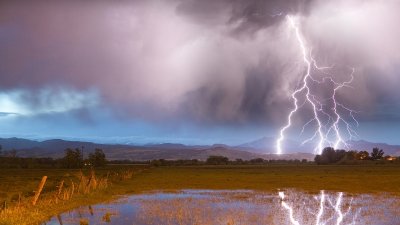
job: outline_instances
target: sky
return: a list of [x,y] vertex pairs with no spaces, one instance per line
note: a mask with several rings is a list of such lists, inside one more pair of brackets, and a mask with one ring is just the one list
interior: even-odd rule
[[[147,143],[178,142],[186,144],[205,144],[222,143],[236,145],[263,137],[276,137],[281,127],[286,124],[288,114],[293,106],[291,95],[303,77],[305,68],[300,49],[293,30],[288,26],[287,15],[295,16],[305,42],[320,65],[334,66],[333,76],[342,82],[349,77],[345,68],[354,68],[354,79],[350,87],[343,88],[337,96],[338,100],[357,112],[355,116],[359,123],[351,122],[358,134],[359,139],[400,145],[400,25],[400,0],[272,0],[268,1],[252,0],[106,0],[35,1],[5,0],[0,2],[0,136],[38,139],[59,138],[107,143]],[[295,116],[295,125],[286,132],[289,139],[301,139],[301,124],[307,123],[310,112],[306,109]],[[315,88],[319,96],[327,95],[328,87]],[[304,132],[306,137],[314,132],[312,127]]]

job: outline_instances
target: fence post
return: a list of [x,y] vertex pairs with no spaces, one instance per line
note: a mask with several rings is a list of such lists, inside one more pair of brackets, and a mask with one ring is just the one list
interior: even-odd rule
[[38,199],[42,191],[44,186],[47,179],[47,176],[43,176],[43,177],[40,183],[33,199],[32,204],[32,205],[36,205]]

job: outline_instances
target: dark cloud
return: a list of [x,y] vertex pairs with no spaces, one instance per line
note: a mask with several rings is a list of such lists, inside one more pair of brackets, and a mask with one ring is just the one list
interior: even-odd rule
[[[119,115],[149,120],[184,119],[196,121],[200,124],[216,123],[227,124],[238,123],[281,124],[291,104],[290,94],[299,82],[304,71],[298,46],[287,27],[285,15],[289,14],[298,15],[305,35],[315,57],[323,64],[351,65],[357,68],[354,89],[346,89],[339,95],[343,102],[362,111],[373,110],[380,100],[398,104],[399,94],[395,91],[400,83],[397,72],[390,68],[399,63],[399,44],[400,30],[397,25],[399,4],[394,0],[383,3],[376,0],[361,1],[283,0],[264,1],[250,0],[172,0],[160,1],[2,1],[0,7],[0,86],[3,91],[18,89],[28,89],[34,92],[53,86],[65,86],[83,92],[94,89],[99,92],[99,98]],[[27,102],[37,105],[37,99],[33,98]],[[388,85],[385,80],[392,81]]]
[[232,35],[239,35],[248,36],[261,29],[277,24],[283,20],[287,14],[306,14],[311,4],[312,0],[271,0],[267,1],[261,0],[250,0],[246,1],[242,0],[207,0],[203,1],[193,0],[184,0],[178,5],[177,10],[178,14],[186,17],[197,23],[204,24],[211,26],[215,26],[224,24],[231,27],[231,31]]

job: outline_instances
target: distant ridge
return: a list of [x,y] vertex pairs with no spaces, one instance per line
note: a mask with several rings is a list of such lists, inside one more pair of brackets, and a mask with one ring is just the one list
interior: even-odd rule
[[372,151],[372,148],[376,147],[384,150],[385,153],[391,155],[396,156],[400,156],[400,145],[391,145],[384,143],[374,143],[363,140],[360,140],[356,141],[349,141],[349,143],[352,149],[363,150]]
[[[391,145],[384,143],[375,143],[362,140],[354,141],[356,140],[351,140],[347,142],[350,148],[359,151],[363,150],[371,152],[374,147],[377,147],[384,150],[385,153],[391,155],[396,156],[400,156],[400,145]],[[269,137],[265,137],[246,143],[236,146],[237,148],[246,149],[247,151],[258,152],[262,153],[263,152],[268,152],[272,153],[275,152],[274,146],[277,144],[275,138]],[[286,140],[284,144],[286,152],[290,153],[303,152],[312,152],[313,146],[310,144],[301,145],[300,143],[292,140]]]
[[[194,159],[205,160],[211,155],[221,155],[227,157],[232,160],[239,159],[247,160],[256,158],[273,159],[285,159],[289,160],[296,159],[302,159],[313,160],[314,156],[310,151],[311,147],[295,148],[295,142],[289,142],[292,147],[286,154],[278,155],[274,154],[274,139],[270,138],[264,138],[251,142],[236,146],[230,146],[222,144],[217,144],[210,146],[205,145],[191,146],[175,143],[150,144],[141,146],[137,145],[111,144],[99,144],[91,142],[77,141],[70,141],[59,139],[53,139],[42,141],[37,141],[19,138],[0,138],[0,143],[5,151],[13,149],[17,150],[17,156],[24,157],[45,157],[58,158],[63,157],[65,148],[78,148],[83,150],[86,156],[96,148],[100,148],[104,150],[108,159],[115,160],[122,160],[127,159],[141,161],[157,159]],[[388,154],[396,156],[400,156],[400,146],[384,144],[385,143],[373,143],[365,141],[353,141],[349,143],[357,150],[366,150],[371,151],[374,146],[382,149]]]
[[307,153],[285,154],[279,156],[274,154],[262,154],[258,152],[253,152],[243,149],[222,144],[217,144],[210,146],[188,146],[181,144],[173,143],[155,144],[151,144],[140,146],[117,144],[99,144],[91,142],[73,141],[68,141],[60,139],[54,139],[43,141],[36,141],[18,138],[0,138],[0,143],[5,151],[13,149],[17,150],[17,155],[21,157],[47,157],[58,158],[63,157],[65,148],[76,148],[83,149],[85,155],[97,148],[103,149],[108,159],[115,160],[123,160],[125,159],[141,161],[157,159],[169,159],[173,160],[180,159],[194,159],[205,160],[211,155],[219,155],[227,157],[232,160],[239,159],[248,160],[256,158],[273,159],[303,159],[312,160],[314,155]]
[[[266,152],[271,153],[275,153],[276,139],[272,137],[264,137],[260,139],[259,139],[236,146],[238,148],[242,148],[250,150],[251,148],[255,152],[265,153]],[[313,147],[310,145],[303,145],[303,146],[298,142],[291,140],[286,140],[284,144],[285,150],[285,152],[291,153],[304,152],[312,152]]]

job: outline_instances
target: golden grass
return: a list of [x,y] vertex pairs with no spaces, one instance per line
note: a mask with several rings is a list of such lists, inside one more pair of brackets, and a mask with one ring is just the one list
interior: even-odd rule
[[164,167],[154,168],[144,173],[132,180],[129,190],[134,192],[158,190],[199,189],[246,189],[266,191],[275,191],[279,189],[283,189],[292,188],[309,192],[317,193],[321,190],[341,191],[351,193],[376,193],[385,192],[400,196],[400,165],[331,165],[327,166],[311,165],[271,165],[269,166],[209,166],[187,167]]
[[[16,224],[20,225],[27,224],[36,224],[48,220],[50,216],[55,215],[59,213],[82,205],[91,204],[111,199],[118,192],[114,192],[109,188],[113,185],[124,182],[128,179],[131,179],[134,173],[133,169],[125,169],[112,172],[108,172],[102,176],[97,176],[94,170],[85,171],[86,175],[83,171],[74,171],[72,176],[68,176],[68,180],[62,179],[53,191],[48,190],[38,197],[37,204],[33,205],[30,196],[18,200],[18,202],[10,202],[7,207],[0,211],[0,225],[11,224]],[[141,169],[135,171],[138,173],[142,171]],[[85,221],[81,221],[81,223],[85,224]],[[50,174],[53,171],[49,170]]]

